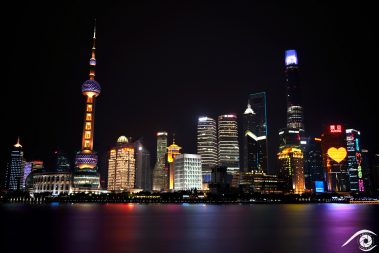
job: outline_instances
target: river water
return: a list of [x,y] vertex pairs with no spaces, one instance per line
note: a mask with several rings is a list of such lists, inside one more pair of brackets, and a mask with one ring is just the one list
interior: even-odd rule
[[[44,205],[0,204],[1,252],[76,252],[80,253],[115,252],[178,252],[198,253],[227,252],[231,253],[238,252],[315,252],[319,253],[330,252],[362,252],[358,246],[358,237],[345,246],[341,247],[353,234],[362,229],[367,229],[379,234],[379,205],[349,204],[286,204],[268,205],[264,204],[244,205],[231,204],[225,205],[194,204],[67,204],[52,203]],[[372,236],[375,244],[379,244],[379,236]],[[369,252],[377,252],[378,247]]]

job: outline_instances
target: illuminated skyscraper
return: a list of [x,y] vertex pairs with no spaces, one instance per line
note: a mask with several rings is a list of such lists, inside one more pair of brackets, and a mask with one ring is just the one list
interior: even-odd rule
[[157,154],[156,161],[153,172],[153,190],[156,191],[168,190],[168,170],[166,166],[167,143],[167,132],[158,132],[157,135]]
[[346,129],[347,154],[347,163],[349,176],[350,186],[350,191],[355,192],[364,192],[364,186],[362,168],[362,161],[360,137],[360,132],[354,129]]
[[100,187],[100,182],[99,175],[97,172],[98,155],[93,151],[94,129],[95,101],[100,94],[101,90],[100,84],[95,79],[95,71],[96,61],[95,54],[96,46],[95,48],[96,34],[96,24],[94,28],[92,52],[89,63],[90,65],[89,79],[83,83],[81,88],[83,96],[86,96],[86,104],[85,108],[83,129],[82,138],[82,148],[76,155],[75,163],[76,169],[74,173],[74,191],[78,192],[85,191],[97,191]]
[[169,189],[172,190],[174,189],[174,181],[175,169],[174,165],[175,157],[180,154],[180,149],[182,149],[181,147],[176,144],[175,143],[175,139],[173,139],[173,143],[167,148],[168,152],[167,155],[167,159],[169,166]]
[[262,171],[267,173],[267,128],[266,105],[266,97],[265,92],[259,92],[261,93],[249,94],[249,100],[248,105],[243,115],[243,164],[242,171],[248,172],[253,171]]
[[141,140],[136,140],[138,141],[134,142],[136,170],[136,177],[135,188],[138,189],[142,189],[145,191],[151,191],[152,189],[152,170],[150,162],[150,153],[146,147],[143,144]]
[[[321,145],[321,138],[312,138],[308,138],[304,153],[304,167],[305,183],[306,189],[316,191],[316,184],[320,185],[324,185],[325,182],[324,173],[323,161]],[[321,191],[323,189],[318,189]]]
[[20,143],[20,139],[18,138],[17,142],[14,146],[13,150],[11,152],[10,160],[7,165],[6,177],[5,184],[6,182],[5,188],[8,190],[21,190],[23,186],[24,168],[24,163],[23,152],[22,147]]
[[238,135],[237,116],[234,114],[230,114],[226,115],[222,115],[218,117],[218,162],[220,166],[226,166],[228,174],[232,174],[235,172],[239,171],[239,150]]
[[278,153],[279,167],[279,177],[285,180],[285,188],[284,190],[291,193],[300,194],[304,193],[305,189],[304,172],[304,162],[303,151],[298,148],[294,148],[288,147],[283,149]]
[[304,130],[304,126],[303,109],[301,99],[301,94],[299,76],[298,60],[296,50],[285,50],[285,76],[286,80],[287,100],[287,128],[300,129]]
[[213,167],[217,166],[217,133],[216,122],[213,118],[202,116],[204,117],[199,117],[198,121],[197,130],[197,154],[201,155],[202,163],[202,168],[203,182],[209,183],[211,179],[211,172]]
[[328,191],[335,192],[348,192],[350,188],[349,185],[349,174],[347,168],[347,153],[346,134],[344,126],[340,124],[334,125],[325,126],[324,132],[321,137],[322,140],[321,145],[322,145],[323,161],[325,172],[326,177],[325,177],[328,189]]
[[108,191],[125,191],[129,190],[134,189],[135,183],[135,167],[134,148],[133,144],[130,144],[125,136],[120,136],[117,141],[116,147],[111,149],[108,162]]
[[177,191],[182,190],[189,190],[193,189],[202,190],[202,175],[201,156],[196,154],[180,154],[175,157],[174,165],[175,167],[174,189]]
[[27,177],[28,177],[32,170],[32,162],[28,162],[24,161],[24,166],[23,181],[22,179],[23,186],[22,186],[25,190],[25,185]]

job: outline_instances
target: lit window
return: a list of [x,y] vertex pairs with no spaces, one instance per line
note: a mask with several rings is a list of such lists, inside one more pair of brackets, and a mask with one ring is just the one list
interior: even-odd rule
[[85,128],[87,130],[91,130],[91,123],[87,122]]
[[87,103],[92,103],[93,101],[93,100],[92,96],[88,96],[87,101]]
[[90,147],[90,143],[87,139],[85,142],[85,148],[89,148]]
[[92,105],[87,105],[87,112],[92,112]]
[[86,121],[91,121],[92,119],[92,114],[91,113],[87,113],[86,116]]
[[85,139],[90,139],[91,137],[91,132],[90,131],[86,131],[85,134]]

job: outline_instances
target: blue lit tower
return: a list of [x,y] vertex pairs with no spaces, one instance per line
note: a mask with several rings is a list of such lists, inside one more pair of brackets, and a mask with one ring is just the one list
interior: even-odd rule
[[299,76],[298,60],[296,50],[285,50],[285,76],[286,80],[287,100],[287,128],[298,129],[304,130],[304,124],[303,109],[301,99],[301,94]]
[[75,165],[76,169],[74,175],[74,187],[75,191],[91,191],[99,189],[100,185],[99,180],[99,176],[97,172],[97,165],[98,159],[97,155],[93,150],[94,128],[95,102],[96,97],[100,95],[101,89],[100,84],[94,79],[95,75],[96,57],[95,59],[96,22],[94,28],[92,52],[89,63],[90,65],[89,79],[82,84],[82,93],[86,98],[82,139],[82,149],[76,154]]

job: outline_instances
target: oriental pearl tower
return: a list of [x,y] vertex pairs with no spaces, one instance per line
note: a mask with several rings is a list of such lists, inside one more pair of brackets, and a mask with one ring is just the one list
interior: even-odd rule
[[94,131],[95,102],[101,91],[100,84],[95,79],[95,71],[96,61],[95,54],[96,46],[95,48],[96,34],[96,19],[95,22],[92,43],[91,57],[89,63],[90,67],[89,76],[89,80],[86,80],[82,85],[81,89],[82,93],[85,97],[85,105],[84,120],[81,144],[81,150],[76,154],[75,163],[75,170],[73,176],[73,184],[75,192],[97,192],[100,188],[100,178],[97,169],[98,157],[96,153],[93,149]]

